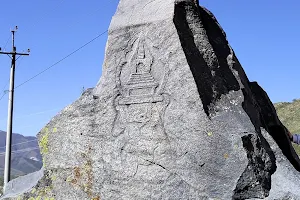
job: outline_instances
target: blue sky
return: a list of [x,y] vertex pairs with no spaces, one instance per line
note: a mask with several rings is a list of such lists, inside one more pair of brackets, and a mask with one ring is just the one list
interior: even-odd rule
[[[267,92],[273,102],[288,101],[300,97],[299,61],[300,31],[300,2],[296,0],[275,1],[267,0],[263,1],[259,0],[248,1],[234,0],[200,0],[201,4],[213,12],[224,29],[231,45],[235,51],[250,80],[256,80]],[[10,29],[16,25],[20,28],[16,34],[16,42],[17,50],[22,51],[31,48],[31,55],[18,59],[16,73],[16,86],[22,83],[41,71],[53,64],[107,29],[118,4],[118,0],[90,0],[86,1],[72,0],[32,0],[28,1],[16,0],[14,4],[9,1],[1,1],[0,46],[3,48],[10,37]],[[94,87],[100,77],[107,35],[105,34],[92,43],[41,75],[16,89],[15,94],[14,125],[13,131],[27,135],[36,135],[39,130],[60,110],[77,99],[80,95],[83,87],[87,88]],[[6,56],[0,54],[0,98],[3,93],[3,88],[7,89],[10,65],[10,59]],[[7,94],[0,102],[0,130],[6,130],[7,104]],[[11,40],[5,47],[11,51]]]

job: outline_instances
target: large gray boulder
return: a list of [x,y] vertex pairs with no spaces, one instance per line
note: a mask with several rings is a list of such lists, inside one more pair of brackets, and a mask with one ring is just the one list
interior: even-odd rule
[[44,174],[35,186],[28,185],[19,192],[7,190],[3,199],[49,199],[70,200],[74,199],[117,200],[168,199],[173,200],[236,199],[300,199],[300,161],[289,141],[286,128],[280,122],[274,108],[267,95],[259,85],[249,81],[227,40],[224,32],[213,15],[194,0],[165,0],[161,1],[145,0],[120,0],[119,6],[110,26],[105,58],[101,79],[95,88],[87,90],[81,97],[54,117],[38,135],[44,162]]

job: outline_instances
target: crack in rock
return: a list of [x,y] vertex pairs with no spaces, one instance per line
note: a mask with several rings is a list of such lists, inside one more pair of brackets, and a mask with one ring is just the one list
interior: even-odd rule
[[247,153],[248,164],[245,170],[239,179],[235,188],[233,198],[235,200],[253,198],[264,198],[268,196],[271,188],[271,175],[276,171],[276,167],[275,156],[271,150],[266,148],[266,141],[263,140],[265,139],[256,135],[250,134],[242,137],[243,146]]

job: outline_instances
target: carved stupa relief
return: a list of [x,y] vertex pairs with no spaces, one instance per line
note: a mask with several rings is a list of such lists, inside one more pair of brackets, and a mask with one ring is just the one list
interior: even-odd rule
[[[125,138],[121,140],[127,142],[124,151],[141,153],[147,158],[151,159],[155,148],[168,140],[164,131],[163,119],[165,111],[169,103],[168,95],[161,92],[164,78],[165,69],[161,66],[157,66],[149,48],[151,45],[143,38],[137,41],[136,40],[132,51],[131,58],[120,70],[118,81],[120,89],[120,95],[115,99],[115,104],[117,112],[117,116],[113,132],[113,137],[118,137],[122,134]],[[157,67],[156,71],[161,73],[154,73],[153,67]],[[137,145],[140,143],[149,145]],[[134,139],[132,138],[138,138],[139,140]]]
[[163,96],[158,94],[156,90],[159,84],[155,79],[151,73],[151,68],[153,64],[153,57],[150,52],[146,44],[145,40],[140,40],[137,47],[136,51],[133,56],[131,62],[128,63],[134,68],[130,75],[129,79],[125,85],[122,85],[123,92],[122,97],[119,102],[119,104],[134,104],[143,103],[158,102],[163,101]]

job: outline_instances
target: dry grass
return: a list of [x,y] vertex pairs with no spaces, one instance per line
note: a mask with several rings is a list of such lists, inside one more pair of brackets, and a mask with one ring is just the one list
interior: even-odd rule
[[[299,133],[300,135],[300,99],[296,99],[291,102],[275,103],[274,105],[277,111],[279,118],[284,125],[288,128],[291,133]],[[295,149],[299,156],[300,156],[300,145],[293,145]]]

